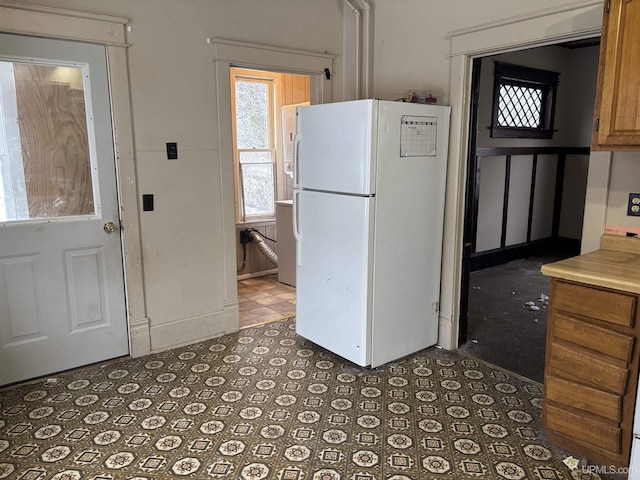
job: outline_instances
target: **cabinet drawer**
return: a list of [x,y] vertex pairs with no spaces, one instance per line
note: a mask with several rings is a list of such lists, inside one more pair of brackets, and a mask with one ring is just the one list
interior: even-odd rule
[[548,430],[557,432],[571,438],[574,442],[587,446],[595,446],[616,454],[621,453],[621,430],[619,427],[595,421],[587,416],[580,415],[552,405],[548,405],[545,409],[545,426]]
[[622,415],[622,396],[607,392],[581,384],[573,382],[551,375],[545,375],[544,387],[545,395],[545,401],[549,400],[558,403],[563,404],[598,416],[617,423],[621,421]]
[[552,336],[559,339],[582,346],[589,349],[612,357],[627,362],[631,360],[633,352],[634,340],[632,336],[619,333],[576,319],[566,315],[556,313],[552,313],[553,317],[553,329]]
[[591,288],[590,287],[566,283],[558,281],[556,282],[552,300],[553,308],[624,326],[632,326],[634,318],[636,305],[634,296]]
[[629,376],[629,369],[608,361],[602,355],[592,354],[571,346],[552,342],[548,346],[547,365],[551,372],[555,370],[563,372],[570,378],[576,379],[591,385],[597,386],[601,389],[620,395],[625,395]]

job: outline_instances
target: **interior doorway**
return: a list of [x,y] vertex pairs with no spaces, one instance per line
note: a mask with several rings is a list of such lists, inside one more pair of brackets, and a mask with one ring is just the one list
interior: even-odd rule
[[[460,349],[506,369],[541,382],[543,377],[548,280],[539,273],[542,264],[579,253],[589,157],[589,151],[598,62],[599,38],[564,43],[474,59],[470,108],[469,154],[467,167],[463,267],[461,287],[459,343]],[[498,83],[499,69],[503,64],[510,75],[513,66],[559,73],[555,102],[555,119],[545,135],[552,138],[520,138],[519,131],[504,135],[496,134],[497,113],[500,90]],[[518,95],[525,93],[529,85],[514,82]]]
[[232,67],[230,71],[233,146],[238,264],[238,292],[240,328],[277,320],[295,315],[295,280],[284,276],[283,267],[289,258],[294,256],[291,223],[292,207],[294,144],[297,106],[310,105],[311,93],[311,79],[309,75]]
[[222,199],[224,216],[223,224],[225,304],[226,328],[231,332],[239,327],[238,268],[242,263],[240,259],[242,252],[240,240],[240,231],[244,228],[237,223],[237,215],[235,182],[236,170],[233,158],[233,141],[231,107],[231,69],[235,67],[258,70],[305,75],[309,77],[310,104],[326,103],[331,100],[331,72],[333,68],[334,57],[328,54],[298,50],[284,49],[278,47],[241,42],[219,38],[211,38],[215,71],[220,148],[222,161],[221,170]]

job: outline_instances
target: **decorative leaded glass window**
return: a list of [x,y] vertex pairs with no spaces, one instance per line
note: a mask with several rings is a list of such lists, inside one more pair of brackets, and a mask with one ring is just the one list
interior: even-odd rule
[[559,73],[498,62],[495,62],[494,87],[494,99],[491,137],[532,138],[552,138],[556,91],[559,80]]

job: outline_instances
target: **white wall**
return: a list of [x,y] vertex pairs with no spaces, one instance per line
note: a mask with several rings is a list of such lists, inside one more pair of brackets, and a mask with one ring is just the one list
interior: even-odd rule
[[[479,216],[477,224],[476,247],[476,251],[483,251],[492,249],[500,246],[502,226],[502,214],[504,193],[505,162],[503,157],[484,157],[481,162],[481,183],[483,187],[478,191],[478,210],[484,214]],[[487,215],[483,212],[494,212],[494,215]]]
[[540,155],[538,158],[538,164],[536,174],[536,193],[534,197],[532,217],[532,229],[531,238],[533,241],[550,237],[552,233],[552,223],[555,189],[555,183],[557,168],[557,157],[554,155]]
[[447,35],[451,31],[534,11],[556,6],[563,3],[572,4],[573,0],[560,1],[556,0],[515,0],[507,2],[499,0],[484,0],[480,2],[472,0],[457,0],[453,2],[446,0],[375,0],[374,63],[374,97],[392,99],[400,97],[409,89],[426,89],[433,90],[441,94],[443,104],[449,104],[450,55],[450,40]]
[[564,145],[581,146],[591,146],[591,131],[595,98],[599,53],[599,45],[569,50],[566,56],[566,64],[562,68],[559,90],[560,93],[556,119],[556,127],[562,135]]
[[606,218],[606,224],[613,226],[625,226],[640,229],[640,217],[627,216],[627,209],[629,193],[640,193],[640,155],[636,152],[620,152],[614,154],[614,158],[612,164],[609,195]]

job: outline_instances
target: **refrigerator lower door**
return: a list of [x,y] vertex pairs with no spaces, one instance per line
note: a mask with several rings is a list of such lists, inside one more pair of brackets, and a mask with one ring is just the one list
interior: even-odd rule
[[298,240],[296,278],[297,283],[296,314],[296,330],[298,334],[336,354],[361,366],[367,366],[370,362],[371,268],[372,221],[374,198],[332,194],[302,190],[294,192],[297,235]]

